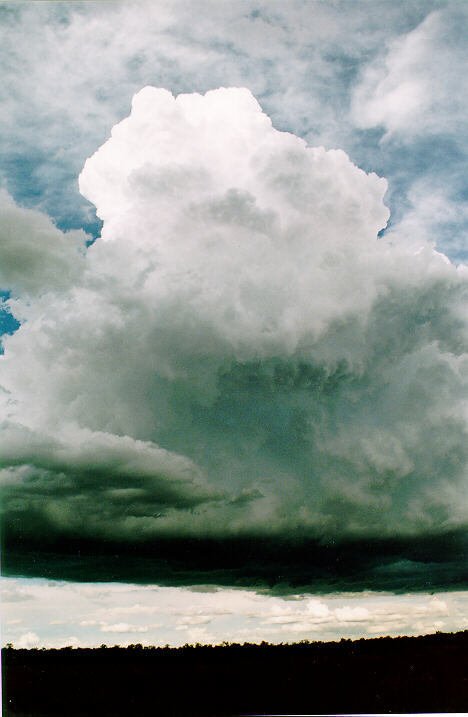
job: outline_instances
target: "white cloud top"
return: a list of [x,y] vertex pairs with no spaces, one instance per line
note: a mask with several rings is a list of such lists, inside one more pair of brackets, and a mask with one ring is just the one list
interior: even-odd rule
[[[375,242],[377,232],[385,226],[389,214],[382,202],[386,181],[356,168],[342,151],[325,152],[322,148],[308,148],[303,140],[291,134],[276,131],[247,89],[221,89],[202,95],[180,95],[175,99],[168,91],[147,87],[134,97],[132,115],[114,128],[111,137],[86,164],[79,181],[82,193],[95,204],[104,224],[101,238],[119,244],[111,249],[99,248],[107,257],[121,255],[126,265],[122,283],[141,278],[136,294],[160,316],[166,331],[184,332],[183,344],[191,340],[196,344],[188,347],[191,362],[193,350],[210,354],[221,350],[243,359],[294,352],[345,311],[367,310],[378,293],[379,267],[386,251]],[[190,326],[203,325],[202,333],[189,339]],[[183,350],[177,335],[178,352],[180,361]]]

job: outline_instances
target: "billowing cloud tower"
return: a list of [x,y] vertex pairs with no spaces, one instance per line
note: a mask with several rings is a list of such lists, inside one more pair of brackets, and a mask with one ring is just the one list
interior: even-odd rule
[[8,341],[0,369],[8,438],[0,452],[6,484],[5,517],[12,570],[25,570],[24,554],[35,553],[38,566],[51,549],[66,557],[80,547],[81,560],[57,562],[57,575],[154,581],[324,587],[417,587],[458,581],[463,565],[458,559],[467,528],[466,355],[466,269],[455,267],[429,244],[380,236],[390,215],[383,202],[386,180],[358,169],[343,151],[311,148],[297,136],[275,130],[249,91],[235,88],[175,97],[165,90],[146,87],[134,97],[131,115],[113,128],[111,138],[87,161],[79,180],[81,193],[95,204],[104,229],[64,286],[38,288],[35,302],[19,294],[10,304],[24,324]]

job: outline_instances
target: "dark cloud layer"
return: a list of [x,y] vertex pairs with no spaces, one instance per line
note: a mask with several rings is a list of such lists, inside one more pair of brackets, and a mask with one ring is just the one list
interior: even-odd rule
[[15,534],[15,525],[11,526],[4,537],[5,554],[3,570],[6,576],[41,577],[54,580],[125,582],[174,586],[211,585],[244,587],[282,594],[302,592],[320,593],[371,590],[401,593],[412,591],[439,591],[465,589],[468,583],[468,569],[466,559],[468,536],[466,531],[454,531],[441,535],[423,535],[409,539],[379,540],[376,536],[369,540],[324,544],[304,538],[286,536],[216,540],[196,539],[176,539],[127,543],[94,541],[56,535],[41,538],[48,526],[38,523],[29,536]]

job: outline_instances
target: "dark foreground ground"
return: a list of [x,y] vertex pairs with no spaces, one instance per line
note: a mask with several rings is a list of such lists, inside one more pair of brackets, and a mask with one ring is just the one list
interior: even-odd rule
[[7,648],[2,650],[4,715],[64,715],[68,717],[91,715],[160,715],[164,717],[191,715],[207,717],[234,715],[304,714],[408,712],[468,712],[468,631],[451,634],[438,634],[419,637],[382,638],[331,643],[302,643],[291,645],[229,645],[216,647],[144,648],[139,645],[123,648],[40,650],[24,650]]

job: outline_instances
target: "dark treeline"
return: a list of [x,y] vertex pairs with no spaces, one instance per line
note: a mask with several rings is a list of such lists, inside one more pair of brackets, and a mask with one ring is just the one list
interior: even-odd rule
[[17,716],[158,715],[166,717],[188,715],[211,716],[253,714],[257,715],[303,713],[460,712],[468,712],[468,631],[451,634],[440,633],[418,637],[383,638],[272,645],[264,642],[260,644],[226,644],[219,646],[188,645],[178,648],[143,647],[139,644],[123,648],[117,646],[86,649],[68,647],[54,650],[3,648],[2,653],[4,714]]

